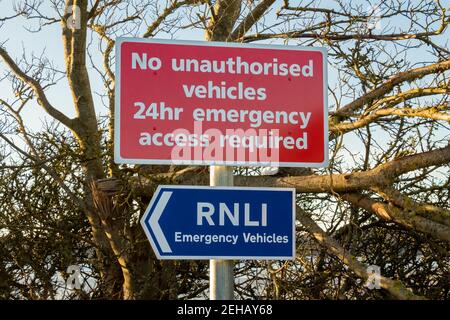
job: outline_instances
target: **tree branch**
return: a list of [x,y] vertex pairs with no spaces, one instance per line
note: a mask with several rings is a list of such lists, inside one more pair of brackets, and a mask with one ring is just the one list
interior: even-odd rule
[[341,116],[345,116],[345,114],[353,111],[383,96],[392,90],[395,86],[407,81],[412,81],[423,77],[429,74],[438,73],[445,71],[450,69],[450,59],[445,61],[426,66],[417,68],[403,72],[399,73],[392,77],[380,86],[365,94],[359,98],[341,108],[335,112],[335,116],[339,115]]
[[353,122],[349,122],[334,124],[330,124],[330,131],[337,133],[342,133],[350,131],[356,129],[361,128],[369,124],[382,117],[388,116],[409,117],[416,117],[450,122],[450,114],[448,113],[439,112],[439,110],[443,110],[448,109],[448,105],[442,105],[438,106],[417,109],[413,108],[385,108],[377,110]]
[[[308,214],[298,207],[296,209],[296,217],[307,230],[319,243],[323,245],[333,254],[361,278],[367,281],[369,277],[367,270],[367,266],[360,262],[344,248],[334,239],[325,233]],[[387,291],[393,296],[398,299],[405,300],[424,300],[424,297],[416,295],[408,289],[399,281],[390,279],[380,275],[380,286]]]
[[412,213],[406,212],[390,204],[379,202],[359,194],[353,194],[355,193],[342,195],[343,199],[348,201],[376,215],[383,220],[395,222],[409,229],[417,230],[450,243],[450,228],[442,224],[434,222],[430,220]]
[[[250,42],[271,39],[291,39],[295,38],[310,39],[318,39],[330,41],[366,40],[387,41],[398,41],[416,39],[428,43],[422,39],[424,39],[428,36],[435,36],[442,33],[438,31],[427,33],[420,33],[416,34],[408,33],[380,34],[361,34],[357,33],[351,34],[341,34],[336,32],[318,33],[307,33],[307,30],[302,30],[300,31],[295,31],[280,33],[259,33],[241,37],[239,40],[243,42]],[[322,23],[326,25],[326,22]]]
[[143,35],[142,37],[144,38],[148,38],[149,37],[154,36],[154,32],[165,19],[177,9],[187,4],[192,3],[192,0],[180,1],[175,1],[172,1],[171,5],[165,8],[163,11],[153,23],[148,27],[146,31]]
[[[349,193],[365,189],[368,190],[375,186],[389,186],[401,175],[408,172],[431,166],[443,165],[450,162],[450,143],[447,147],[403,157],[388,162],[370,170],[360,172],[326,175],[311,175],[282,177],[272,176],[234,176],[235,185],[240,186],[281,187],[286,187],[295,188],[298,193]],[[202,167],[197,167],[198,169],[194,171],[190,170],[185,172],[181,175],[177,175],[173,172],[150,175],[143,177],[131,177],[127,182],[134,192],[145,195],[152,194],[160,183],[169,184],[209,185],[209,178],[206,172],[202,172]],[[106,179],[99,184],[99,188],[107,192],[120,192],[121,188],[116,180]]]
[[14,144],[11,140],[7,138],[4,134],[0,133],[0,138],[2,139],[15,150],[26,158],[29,159],[43,168],[54,180],[67,194],[70,199],[77,205],[78,205],[80,209],[84,211],[88,211],[87,207],[83,201],[69,189],[65,183],[59,176],[57,172],[51,167],[47,165],[45,161],[38,156],[40,155],[33,155],[29,154]]
[[206,30],[206,40],[209,41],[226,41],[226,40],[232,31],[235,24],[239,16],[242,4],[240,0],[217,0],[212,10],[212,16],[209,24]]
[[371,189],[374,191],[386,200],[393,204],[393,205],[404,209],[405,211],[420,215],[425,218],[432,220],[436,222],[450,227],[450,210],[446,210],[442,208],[432,205],[433,204],[419,203],[415,202],[414,200],[397,190],[392,187],[376,187],[376,186]]
[[74,124],[74,120],[69,118],[51,105],[46,96],[44,90],[38,81],[37,81],[23,72],[17,64],[13,60],[6,51],[6,50],[0,47],[0,56],[4,60],[6,64],[17,77],[25,83],[31,87],[36,95],[39,105],[52,117],[65,125],[72,130]]
[[262,0],[246,17],[239,25],[231,34],[226,41],[234,41],[244,36],[252,27],[259,20],[275,1],[276,0]]

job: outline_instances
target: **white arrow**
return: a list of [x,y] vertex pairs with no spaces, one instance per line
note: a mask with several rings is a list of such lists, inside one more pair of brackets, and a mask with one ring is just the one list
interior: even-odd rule
[[173,192],[168,191],[164,191],[161,196],[155,208],[153,213],[150,218],[149,222],[157,241],[161,248],[162,252],[167,253],[173,253],[169,245],[159,224],[159,220],[171,196]]

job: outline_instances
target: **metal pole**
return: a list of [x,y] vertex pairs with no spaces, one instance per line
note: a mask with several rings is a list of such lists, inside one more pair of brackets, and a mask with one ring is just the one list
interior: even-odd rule
[[[212,259],[210,262],[210,300],[233,300],[234,296],[234,276],[233,272],[234,264],[233,260],[220,260]],[[233,186],[233,166],[210,166],[210,186]]]

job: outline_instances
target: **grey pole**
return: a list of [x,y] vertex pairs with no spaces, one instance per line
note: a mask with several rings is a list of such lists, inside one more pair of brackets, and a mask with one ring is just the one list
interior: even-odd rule
[[[210,300],[233,300],[234,296],[234,276],[233,272],[234,264],[233,260],[222,260],[212,259],[210,262]],[[210,166],[210,186],[233,186],[233,166]]]

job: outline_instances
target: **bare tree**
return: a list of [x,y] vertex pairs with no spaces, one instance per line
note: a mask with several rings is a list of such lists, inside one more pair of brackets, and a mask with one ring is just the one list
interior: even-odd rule
[[[200,261],[157,261],[138,223],[139,218],[158,184],[208,184],[208,168],[202,167],[116,165],[113,160],[114,110],[114,44],[117,36],[182,38],[186,29],[203,33],[206,41],[278,43],[327,47],[329,57],[330,137],[330,166],[324,169],[306,170],[282,168],[273,176],[260,175],[260,168],[235,168],[235,184],[246,186],[295,186],[298,196],[298,236],[297,257],[294,262],[239,262],[236,267],[236,296],[244,298],[300,299],[398,298],[402,299],[449,298],[450,201],[449,86],[448,10],[438,1],[384,1],[375,6],[369,1],[330,1],[324,6],[308,1],[169,0],[165,1],[109,0],[53,0],[49,1],[23,0],[17,2],[10,15],[0,16],[0,29],[9,24],[23,25],[38,37],[53,25],[60,24],[63,46],[64,68],[54,65],[46,55],[20,57],[8,51],[8,44],[19,40],[5,34],[0,37],[1,86],[10,85],[10,92],[0,92],[1,117],[0,226],[0,298],[48,299],[60,297],[68,265],[78,264],[87,266],[84,287],[64,297],[75,298],[149,299],[205,297],[207,290],[207,265]],[[37,133],[29,129],[23,115],[25,108],[38,104],[54,122]],[[68,85],[67,97],[76,116],[70,117],[51,101],[47,92],[63,81]],[[370,290],[363,284],[370,278],[369,265],[381,266],[380,290]],[[99,113],[91,78],[101,79],[104,89],[99,95],[108,114]]]

